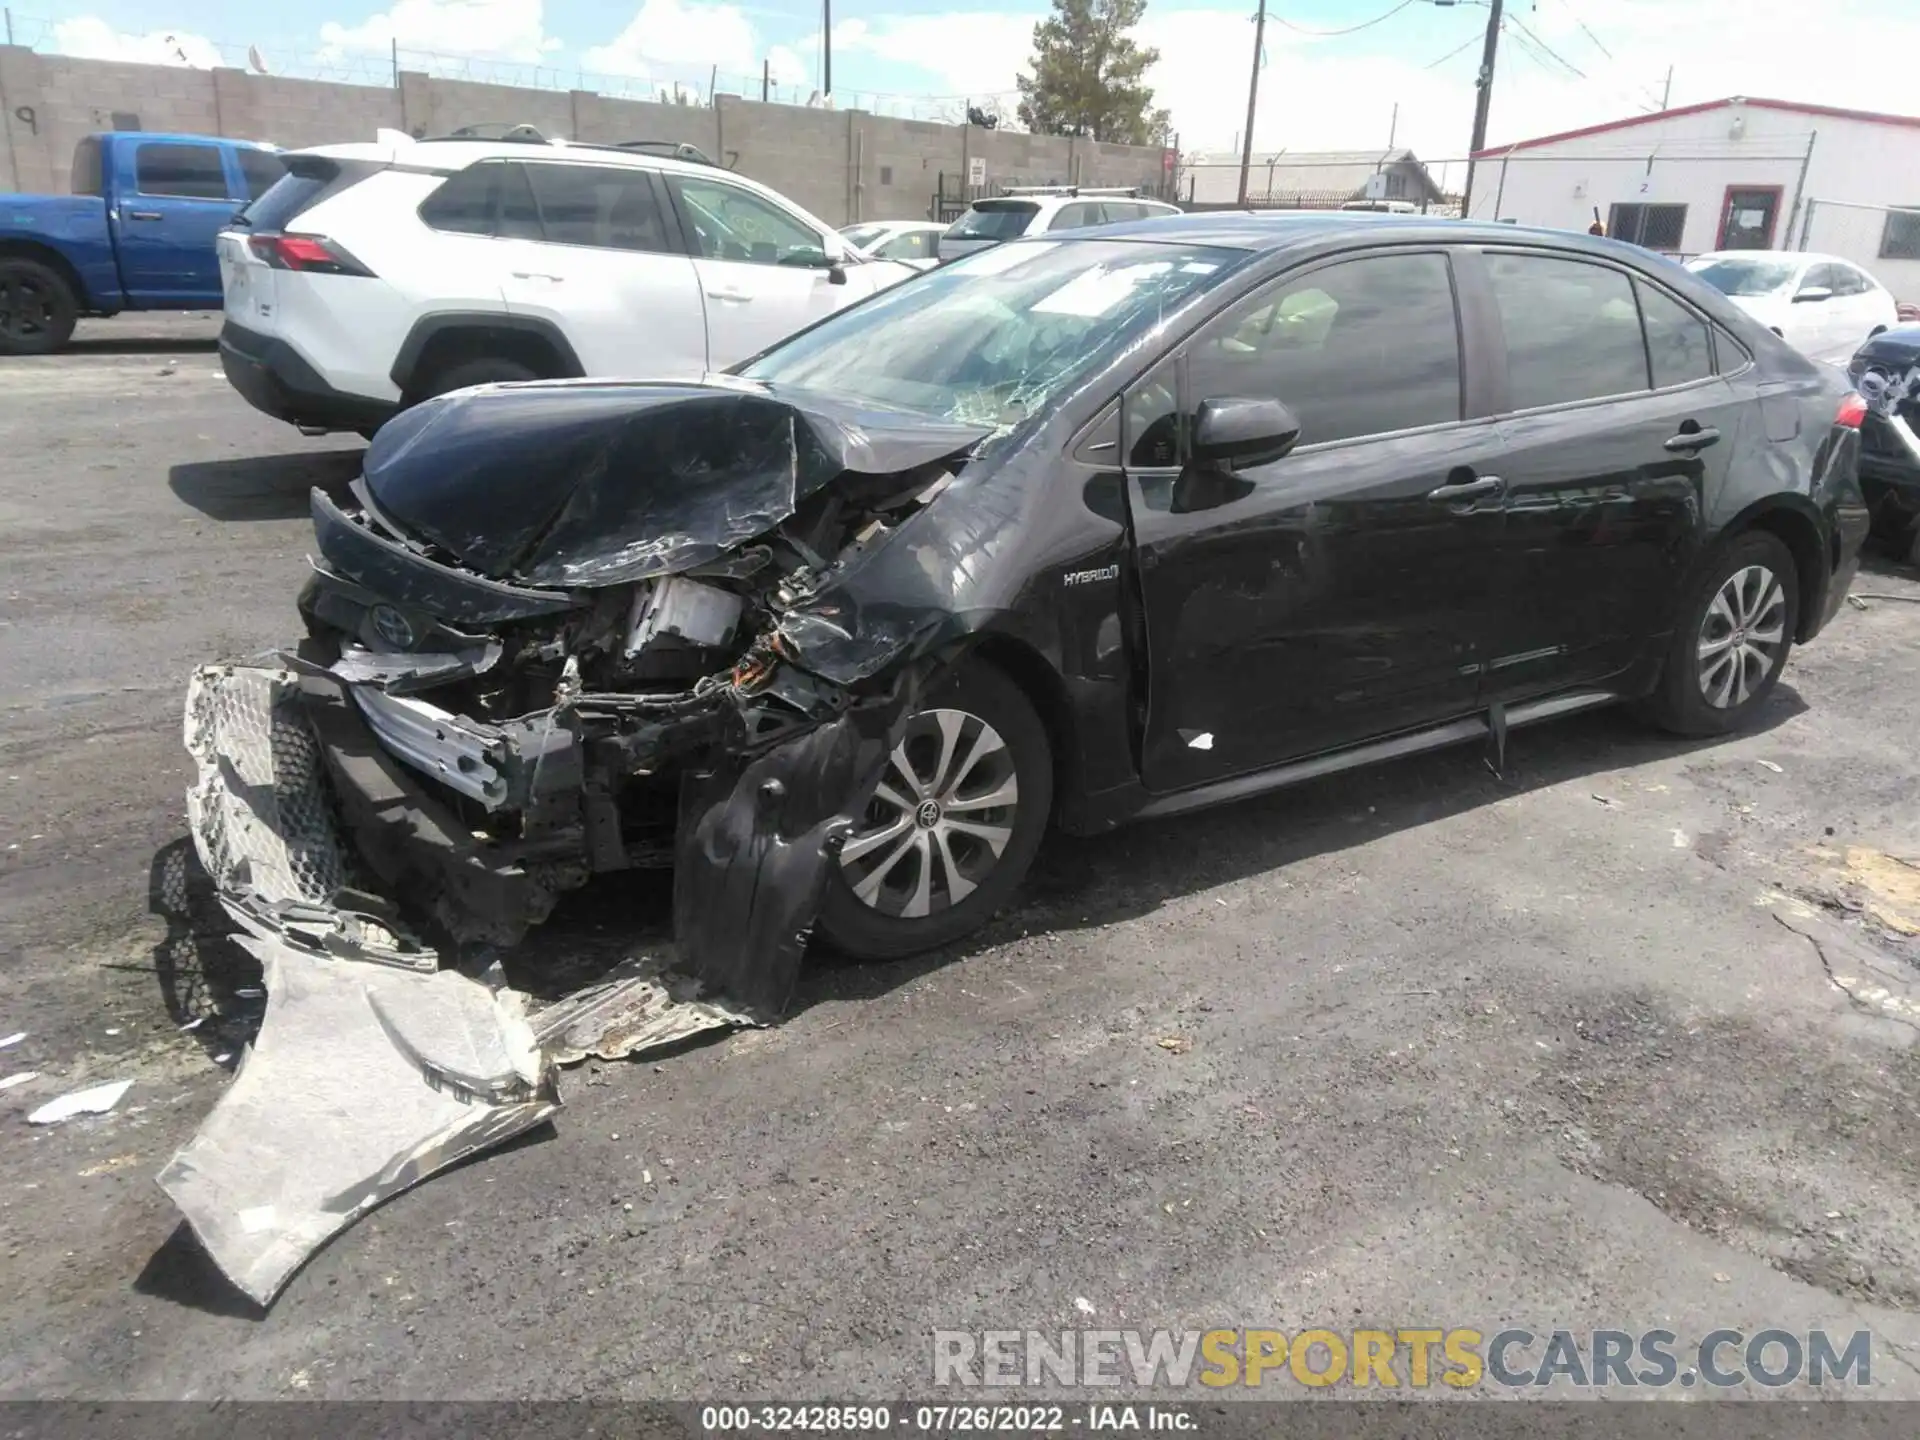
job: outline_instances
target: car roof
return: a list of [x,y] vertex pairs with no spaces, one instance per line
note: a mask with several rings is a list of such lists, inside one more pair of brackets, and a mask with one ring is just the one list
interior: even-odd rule
[[380,159],[422,168],[452,172],[487,159],[566,159],[687,175],[713,176],[716,171],[751,189],[769,188],[742,175],[714,165],[680,159],[660,153],[601,144],[561,140],[513,141],[476,138],[418,139],[396,132],[382,132],[382,137],[370,142],[352,142],[304,148],[293,153],[339,159]]

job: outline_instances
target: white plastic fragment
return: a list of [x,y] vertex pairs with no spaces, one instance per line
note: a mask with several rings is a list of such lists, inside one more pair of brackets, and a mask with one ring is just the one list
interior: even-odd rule
[[39,1077],[39,1072],[27,1071],[13,1074],[0,1079],[0,1091],[4,1091],[26,1083]]
[[217,1265],[248,1296],[264,1307],[314,1251],[369,1210],[434,1173],[531,1128],[559,1108],[555,1075],[535,1043],[517,993],[493,990],[452,970],[429,974],[320,958],[283,943],[242,935],[237,942],[261,961],[270,1000],[259,1035],[221,1101],[158,1178]]
[[29,1032],[17,1032],[0,1039],[0,1049],[10,1048],[24,1040]]
[[127,1093],[133,1083],[130,1079],[97,1086],[60,1097],[42,1106],[27,1117],[29,1123],[40,1125],[59,1123],[80,1114],[101,1114],[111,1111]]

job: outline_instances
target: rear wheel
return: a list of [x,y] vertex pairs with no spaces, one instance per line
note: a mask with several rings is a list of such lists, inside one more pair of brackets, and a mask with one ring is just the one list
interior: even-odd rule
[[979,928],[1014,895],[1040,846],[1052,804],[1052,760],[1046,729],[1026,697],[1003,673],[984,664],[971,664],[931,693],[908,722],[873,795],[836,856],[819,920],[821,933],[845,954],[862,959],[895,958],[949,943]]
[[1694,587],[1676,622],[1660,685],[1647,706],[1652,720],[1682,735],[1702,736],[1726,733],[1741,727],[1764,705],[1786,663],[1799,617],[1798,577],[1792,554],[1778,537],[1766,531],[1751,531],[1737,537]]
[[33,355],[52,353],[67,345],[77,322],[78,308],[72,289],[58,272],[37,260],[18,257],[0,259],[0,354]]

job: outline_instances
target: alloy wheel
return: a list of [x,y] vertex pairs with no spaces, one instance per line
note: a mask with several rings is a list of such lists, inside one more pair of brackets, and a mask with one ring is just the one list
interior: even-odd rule
[[1729,709],[1744,703],[1767,679],[1785,644],[1786,594],[1771,569],[1757,564],[1740,568],[1725,580],[1706,609],[1697,641],[1699,685],[1707,702],[1717,709]]
[[868,807],[841,849],[840,861],[847,884],[859,902],[883,914],[910,919],[928,916],[962,902],[993,871],[1013,834],[1020,793],[1012,750],[987,721],[965,711],[941,708],[912,716]]

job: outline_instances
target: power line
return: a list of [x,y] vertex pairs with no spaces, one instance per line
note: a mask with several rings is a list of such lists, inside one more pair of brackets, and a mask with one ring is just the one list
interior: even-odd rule
[[1424,65],[1422,69],[1433,69],[1467,50],[1473,45],[1481,42],[1482,37],[1474,34],[1461,44],[1435,60]]
[[1585,73],[1556,53],[1516,17],[1508,17],[1509,23],[1515,27],[1520,34],[1578,78],[1587,79]]
[[1561,0],[1561,4],[1567,11],[1578,27],[1604,56],[1610,60],[1615,58],[1607,48],[1573,11],[1568,0]]
[[1361,31],[1384,22],[1414,4],[1418,0],[1401,0],[1401,2],[1382,15],[1347,28],[1323,31],[1306,28],[1273,14],[1268,17],[1276,23],[1297,33],[1318,38],[1327,38],[1347,35]]

